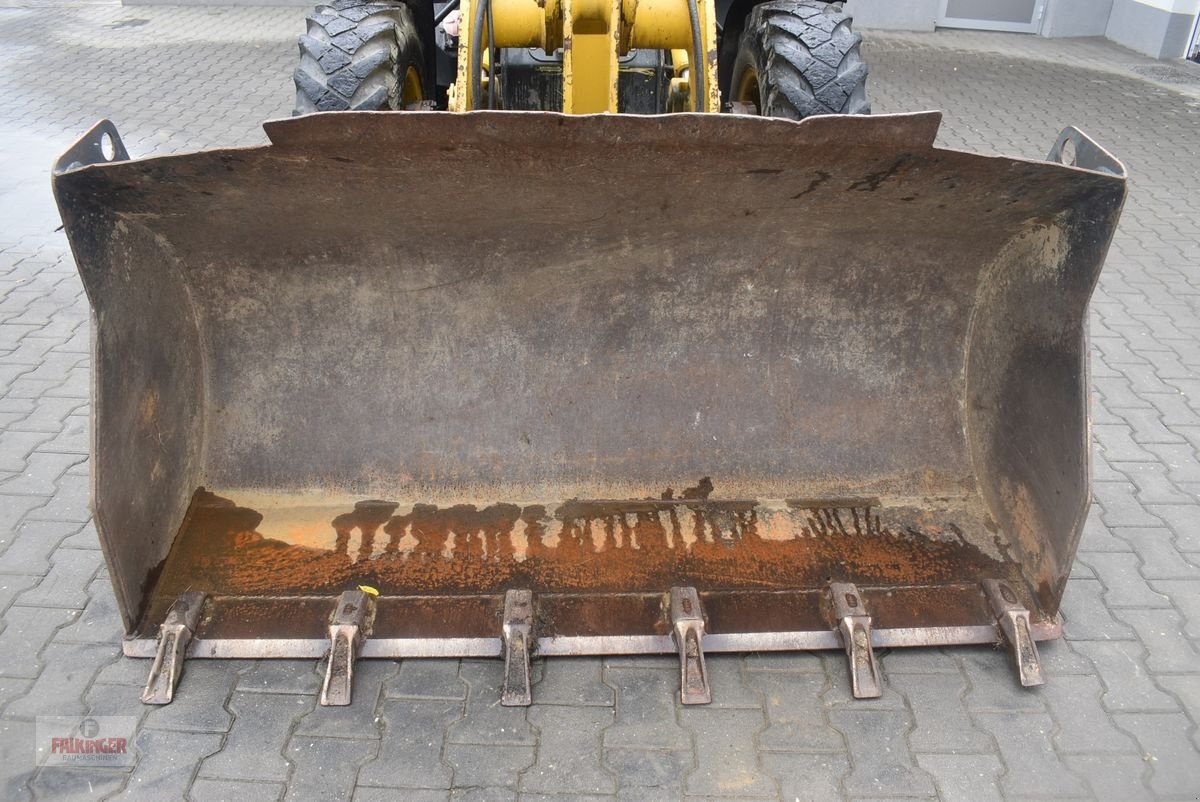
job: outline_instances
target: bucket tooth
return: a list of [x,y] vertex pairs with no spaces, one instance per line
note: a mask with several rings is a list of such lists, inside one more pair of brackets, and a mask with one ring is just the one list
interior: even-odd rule
[[505,596],[502,631],[505,665],[501,701],[501,706],[529,706],[532,702],[530,671],[530,653],[533,629],[533,593],[529,590],[507,590]]
[[847,653],[853,697],[858,698],[879,698],[882,694],[882,683],[880,673],[871,642],[872,617],[868,614],[863,598],[853,583],[831,583],[830,587],[838,629]]
[[1032,636],[1029,611],[1019,603],[1018,597],[1006,582],[994,579],[985,579],[982,583],[1002,634],[1009,647],[1021,685],[1028,687],[1045,684],[1037,646]]
[[681,702],[686,705],[697,704],[707,704],[711,702],[711,694],[703,650],[702,640],[705,633],[704,617],[698,593],[694,587],[673,587],[670,592],[670,611],[673,636],[679,653],[681,678]]
[[147,704],[165,705],[171,702],[182,671],[187,648],[197,627],[206,596],[202,591],[190,591],[181,594],[171,607],[161,625],[156,654],[141,700]]
[[352,699],[353,667],[363,637],[362,628],[370,601],[365,591],[344,591],[340,596],[329,627],[330,647],[327,665],[319,703],[324,706],[348,706]]

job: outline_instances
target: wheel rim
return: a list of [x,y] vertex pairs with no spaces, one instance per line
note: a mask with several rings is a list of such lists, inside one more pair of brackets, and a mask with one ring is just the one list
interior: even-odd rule
[[735,89],[732,99],[736,102],[753,105],[757,114],[762,115],[759,80],[756,70],[752,67],[747,67],[736,82]]
[[413,104],[420,103],[424,98],[421,78],[415,66],[409,66],[404,74],[401,86],[400,109],[407,109]]

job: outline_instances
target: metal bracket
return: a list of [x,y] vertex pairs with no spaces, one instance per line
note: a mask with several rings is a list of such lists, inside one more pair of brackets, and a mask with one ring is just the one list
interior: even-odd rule
[[831,583],[830,587],[837,625],[848,656],[852,691],[854,698],[879,698],[882,694],[882,684],[880,672],[871,643],[871,631],[872,619],[856,586],[851,583]]
[[502,631],[505,664],[501,700],[501,706],[529,706],[532,702],[530,671],[530,653],[533,634],[533,593],[529,590],[508,590],[505,595]]
[[54,175],[96,164],[129,160],[129,155],[122,142],[116,127],[111,121],[105,119],[100,121],[90,129],[59,158],[52,169]]
[[361,631],[370,602],[367,594],[363,590],[344,591],[340,596],[329,627],[330,647],[325,675],[320,696],[320,704],[324,706],[345,706],[351,703],[352,695],[353,667],[362,638]]
[[1003,581],[994,579],[985,579],[982,583],[1002,634],[1009,646],[1021,685],[1026,687],[1042,685],[1044,681],[1038,650],[1032,637],[1029,611],[1021,605],[1017,596],[1009,585]]
[[141,700],[146,704],[166,705],[171,702],[182,672],[186,651],[197,626],[206,596],[204,592],[190,591],[184,593],[173,603],[161,625],[156,654]]
[[670,591],[670,612],[673,636],[679,653],[681,680],[681,704],[707,704],[711,702],[711,694],[702,645],[705,629],[703,612],[698,594],[694,587],[673,587]]

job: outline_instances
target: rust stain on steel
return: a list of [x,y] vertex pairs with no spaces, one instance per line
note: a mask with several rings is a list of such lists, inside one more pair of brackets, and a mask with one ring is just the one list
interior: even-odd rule
[[662,590],[675,585],[692,585],[702,590],[787,589],[820,588],[832,579],[872,586],[917,586],[983,576],[1018,577],[1020,567],[988,557],[952,522],[935,520],[926,514],[877,506],[874,499],[795,499],[771,507],[752,500],[710,500],[711,479],[684,492],[706,498],[618,500],[569,500],[556,505],[495,503],[485,506],[416,504],[405,510],[396,502],[365,500],[331,516],[327,507],[304,508],[313,528],[325,527],[329,534],[324,545],[302,545],[263,535],[264,514],[200,488],[154,592],[156,599],[173,598],[185,589],[201,589],[215,595],[284,596],[330,595],[359,584],[370,584],[386,595],[489,594],[516,586],[542,592],[619,593]]

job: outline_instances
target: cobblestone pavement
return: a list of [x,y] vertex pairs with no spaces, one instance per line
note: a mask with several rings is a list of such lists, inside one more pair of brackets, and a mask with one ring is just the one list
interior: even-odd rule
[[[353,707],[322,710],[312,663],[192,661],[174,705],[150,710],[136,699],[148,664],[119,657],[119,621],[87,507],[88,311],[49,193],[47,167],[67,144],[100,116],[114,118],[135,156],[264,141],[258,122],[288,112],[298,10],[90,6],[0,9],[0,540],[0,793],[5,800],[134,796],[150,799],[391,799],[712,798],[1193,799],[1200,797],[1200,462],[1200,102],[1191,87],[1166,88],[1138,76],[1151,62],[1100,41],[1065,42],[996,34],[869,35],[867,49],[876,112],[945,108],[944,145],[1040,158],[1062,125],[1076,123],[1125,159],[1132,177],[1129,203],[1092,308],[1096,500],[1065,600],[1066,640],[1043,648],[1050,684],[1032,691],[1016,688],[1003,655],[986,648],[892,652],[881,658],[888,690],[877,702],[851,700],[840,655],[713,657],[714,704],[686,710],[677,705],[675,664],[669,659],[558,659],[538,667],[537,704],[527,710],[497,707],[498,663],[473,661],[370,661],[360,668]],[[136,715],[138,763],[125,770],[34,768],[35,716]]]

